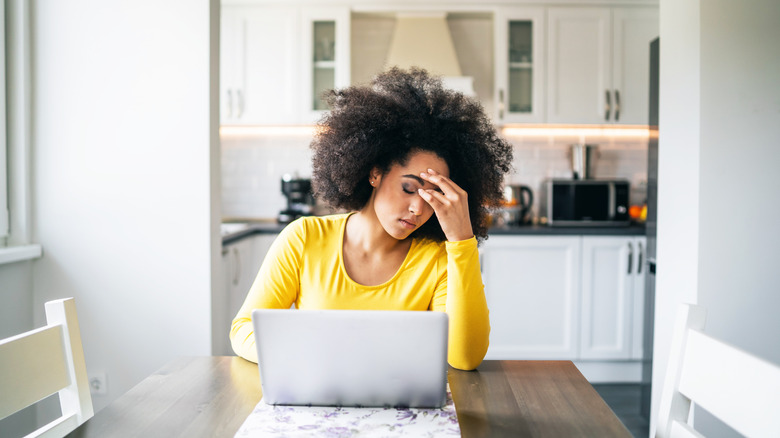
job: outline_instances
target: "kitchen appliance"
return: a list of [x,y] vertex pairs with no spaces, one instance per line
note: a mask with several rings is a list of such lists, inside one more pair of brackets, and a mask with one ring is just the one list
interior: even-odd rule
[[597,149],[597,145],[587,144],[574,144],[570,146],[571,163],[573,175],[573,179],[590,179],[594,177],[594,172],[593,172]]
[[654,332],[656,266],[658,191],[658,155],[659,147],[658,140],[659,118],[659,62],[660,48],[659,39],[657,38],[650,43],[649,102],[649,118],[648,122],[650,133],[648,143],[647,208],[647,215],[645,225],[646,233],[647,273],[645,277],[645,294],[643,324],[643,351],[642,368],[640,380],[640,415],[649,421],[651,405]]
[[302,216],[312,215],[315,203],[311,189],[311,179],[296,178],[289,174],[284,174],[281,180],[281,190],[287,200],[287,205],[286,209],[281,211],[277,218],[277,222],[286,224]]
[[627,226],[631,224],[628,212],[630,185],[628,181],[622,180],[587,180],[551,179],[545,182],[546,195],[547,199],[546,208],[547,224],[554,226]]
[[501,206],[497,211],[496,225],[522,225],[529,222],[529,214],[534,201],[533,192],[530,187],[523,185],[505,185],[503,193],[504,195]]

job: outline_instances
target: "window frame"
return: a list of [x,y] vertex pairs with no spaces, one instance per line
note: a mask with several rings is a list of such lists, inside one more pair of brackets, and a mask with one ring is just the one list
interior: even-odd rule
[[39,258],[43,255],[41,244],[32,243],[31,163],[30,126],[31,114],[30,110],[31,100],[30,85],[31,81],[30,46],[30,8],[28,0],[0,0],[0,74],[3,85],[0,89],[0,108],[2,106],[0,152],[0,265]]
[[6,246],[10,231],[10,223],[9,225],[10,214],[8,186],[9,176],[7,124],[7,97],[6,93],[7,85],[6,68],[7,64],[6,60],[7,56],[6,43],[6,17],[5,0],[0,0],[0,85],[0,126],[0,142],[3,144],[0,147],[0,237],[3,241],[1,246]]

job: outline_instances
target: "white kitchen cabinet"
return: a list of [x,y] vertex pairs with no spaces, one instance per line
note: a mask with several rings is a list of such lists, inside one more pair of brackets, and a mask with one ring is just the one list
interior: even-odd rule
[[546,55],[545,34],[545,9],[540,7],[517,7],[515,8],[499,8],[494,15],[495,79],[495,91],[494,100],[497,104],[495,117],[496,123],[518,123],[543,122],[545,115],[544,107],[545,99],[545,59]]
[[481,264],[490,314],[491,334],[487,359],[574,359],[585,375],[599,381],[609,381],[613,376],[619,381],[629,381],[636,378],[638,360],[642,359],[642,324],[644,300],[645,238],[636,236],[490,236],[481,249]]
[[547,75],[547,123],[622,124],[647,124],[649,73],[649,42],[659,35],[658,8],[632,7],[549,7],[547,11],[548,66]]
[[348,7],[338,6],[324,8],[248,5],[223,5],[221,37],[221,124],[226,125],[284,125],[316,122],[327,108],[321,97],[326,90],[348,86],[350,82],[350,14]]
[[333,7],[326,8],[303,8],[301,12],[302,56],[301,62],[302,70],[301,87],[303,91],[300,95],[302,99],[300,103],[301,113],[304,123],[316,123],[329,108],[322,96],[328,90],[350,86],[350,38],[351,28],[349,7]]
[[232,321],[245,299],[247,294],[253,283],[258,271],[267,252],[277,235],[273,234],[254,234],[247,237],[223,246],[222,253],[222,290],[220,294],[215,294],[212,301],[213,311],[213,321],[212,334],[213,344],[212,353],[216,355],[233,355],[229,340],[229,332]]
[[[580,342],[580,359],[632,359],[635,354],[635,306],[639,295],[643,296],[644,284],[640,283],[638,267],[643,257],[643,238],[610,236],[584,236],[582,250],[582,302]],[[641,337],[638,351],[641,351]]]
[[481,253],[483,274],[491,324],[490,345],[487,355],[488,359],[571,359],[577,357],[579,321],[580,238],[567,236],[492,236],[484,243]]
[[221,111],[221,124],[232,125],[283,124],[299,123],[300,115],[297,97],[301,88],[299,66],[301,46],[298,9],[293,7],[247,6],[223,6],[221,22]]

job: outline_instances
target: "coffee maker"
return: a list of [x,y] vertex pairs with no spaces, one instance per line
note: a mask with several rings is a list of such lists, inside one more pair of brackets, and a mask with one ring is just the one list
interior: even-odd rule
[[282,210],[277,217],[277,221],[282,224],[288,223],[302,216],[307,216],[313,214],[315,204],[311,188],[311,180],[295,177],[289,174],[284,174],[281,180],[281,190],[287,201],[286,209]]

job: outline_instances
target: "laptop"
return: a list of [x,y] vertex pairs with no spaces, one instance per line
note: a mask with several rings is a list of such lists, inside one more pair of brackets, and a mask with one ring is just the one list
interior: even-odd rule
[[266,404],[331,406],[436,408],[444,406],[446,400],[448,317],[444,312],[420,311],[327,310],[256,309],[252,313],[263,399]]

